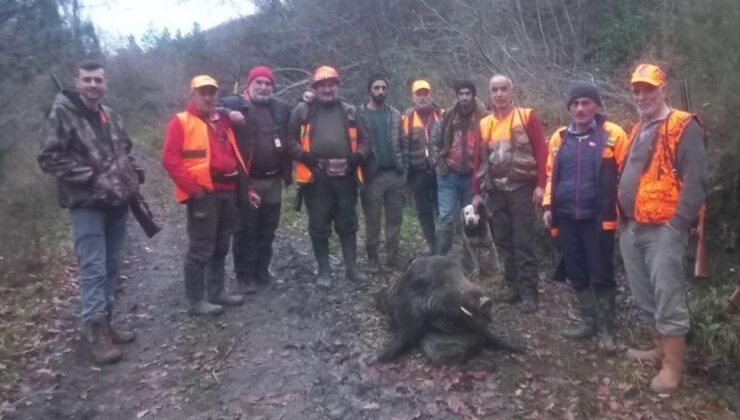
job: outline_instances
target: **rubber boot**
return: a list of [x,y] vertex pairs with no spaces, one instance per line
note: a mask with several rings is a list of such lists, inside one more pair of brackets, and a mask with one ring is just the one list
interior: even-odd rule
[[329,243],[328,238],[319,238],[311,237],[314,252],[318,267],[318,273],[316,282],[318,287],[325,289],[331,288],[332,284],[331,272],[329,262]]
[[650,385],[650,389],[654,392],[661,394],[669,394],[676,390],[681,380],[684,368],[685,336],[671,336],[663,335],[661,339],[662,348],[664,355],[662,362],[662,367],[657,376],[653,378]]
[[210,303],[204,300],[202,300],[194,303],[191,303],[188,312],[191,316],[213,316],[222,314],[224,309],[222,305],[214,304]]
[[367,281],[368,277],[363,273],[359,269],[356,262],[357,250],[356,234],[352,234],[348,235],[340,236],[340,240],[343,256],[346,274],[346,278],[351,281]]
[[218,295],[210,299],[210,303],[222,306],[238,306],[244,303],[244,298],[242,295],[234,294],[230,294],[224,290]]
[[380,261],[377,248],[367,248],[367,257],[368,263],[367,268],[367,272],[375,274],[381,272]]
[[422,233],[426,242],[426,247],[421,253],[422,256],[430,256],[435,254],[436,250],[436,239],[435,228],[433,220],[425,220],[421,217],[419,221],[421,227]]
[[106,319],[109,333],[111,340],[114,344],[124,344],[129,343],[134,341],[136,337],[136,333],[134,331],[130,331],[117,328],[112,325],[112,319],[113,305],[107,305],[106,309],[107,313]]
[[452,234],[453,234],[451,226],[439,226],[436,237],[436,254],[442,256],[446,256],[450,250],[452,246]]
[[400,270],[403,268],[401,262],[401,256],[400,251],[398,245],[393,246],[388,246],[386,249],[386,253],[387,253],[385,265],[388,269],[393,270]]
[[237,292],[243,295],[252,294],[257,293],[258,290],[256,286],[254,277],[250,274],[248,275],[237,275],[237,285],[236,283]]
[[616,296],[616,289],[610,287],[608,288],[595,289],[596,301],[597,326],[598,338],[598,347],[602,352],[609,353],[614,353],[617,349],[615,341]]
[[522,313],[528,314],[532,314],[536,312],[539,308],[538,290],[537,290],[536,286],[522,286],[520,294],[521,294],[521,301],[519,304],[519,308]]
[[626,356],[628,359],[642,363],[647,363],[656,366],[660,366],[664,356],[662,345],[662,334],[654,327],[650,327],[649,332],[654,347],[648,350],[632,349],[628,349]]
[[563,330],[562,336],[569,339],[586,339],[592,337],[596,334],[596,305],[594,291],[589,287],[575,292],[578,303],[579,310],[581,318],[579,322],[572,327]]
[[108,322],[105,315],[100,315],[85,322],[85,327],[86,337],[90,345],[91,352],[96,363],[101,364],[110,364],[118,362],[123,357],[123,353],[113,343],[111,339],[108,326]]

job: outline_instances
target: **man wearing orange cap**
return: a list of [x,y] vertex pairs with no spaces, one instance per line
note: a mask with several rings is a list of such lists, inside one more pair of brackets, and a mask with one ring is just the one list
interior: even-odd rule
[[[185,111],[177,114],[169,121],[165,136],[161,160],[164,167],[174,182],[176,200],[187,205],[187,228],[189,244],[184,264],[184,279],[190,315],[216,315],[222,313],[224,305],[231,306],[243,303],[243,297],[228,294],[225,289],[225,257],[228,253],[231,236],[237,219],[236,198],[238,178],[249,171],[240,153],[227,116],[216,111],[219,84],[212,77],[200,74],[191,80],[191,102]],[[252,205],[259,206],[259,198],[252,195]]]
[[317,286],[328,289],[332,284],[329,262],[329,238],[331,234],[332,224],[340,239],[347,279],[354,281],[363,281],[368,278],[359,270],[356,263],[357,247],[356,233],[358,228],[356,209],[359,185],[363,179],[363,165],[370,152],[370,142],[366,129],[359,118],[355,107],[339,98],[339,75],[333,67],[321,66],[314,73],[312,86],[316,91],[316,99],[310,103],[302,102],[297,105],[292,114],[288,126],[288,144],[291,156],[298,161],[295,168],[295,180],[303,189],[309,217],[309,233],[318,265]]
[[409,164],[408,177],[408,182],[414,192],[414,199],[417,215],[426,244],[423,255],[434,255],[436,247],[435,216],[437,204],[437,189],[436,176],[430,158],[430,135],[432,126],[440,120],[445,110],[434,104],[430,82],[423,80],[415,80],[411,89],[413,106],[404,113],[402,120],[402,129],[403,143],[408,145]]
[[261,198],[261,205],[255,208],[248,203],[246,191],[240,191],[237,201],[239,212],[239,223],[233,239],[233,258],[238,287],[243,294],[257,292],[256,284],[263,286],[269,284],[272,278],[269,272],[269,267],[272,255],[272,245],[280,218],[282,181],[288,186],[292,181],[292,161],[284,144],[288,121],[290,117],[290,109],[286,103],[273,97],[274,77],[271,69],[265,66],[255,66],[248,74],[246,88],[243,95],[235,95],[222,98],[220,103],[235,124],[234,128],[240,153],[250,161],[249,184]]
[[640,117],[630,136],[630,144],[621,174],[618,197],[623,223],[621,227],[620,246],[626,273],[634,301],[646,313],[654,346],[651,350],[628,350],[628,358],[661,366],[660,372],[651,382],[650,388],[656,393],[669,393],[677,388],[683,373],[685,345],[685,336],[689,329],[689,315],[685,297],[686,281],[686,256],[690,231],[704,204],[707,188],[707,161],[704,140],[704,130],[697,116],[672,108],[666,103],[667,85],[665,74],[659,67],[648,64],[640,64],[631,76],[632,97]]

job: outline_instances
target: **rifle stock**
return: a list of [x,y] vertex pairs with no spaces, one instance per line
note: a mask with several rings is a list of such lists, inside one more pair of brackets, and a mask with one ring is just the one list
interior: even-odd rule
[[148,237],[150,238],[156,235],[161,229],[154,220],[153,213],[152,213],[148,204],[140,193],[138,193],[135,198],[129,202],[129,207],[133,215]]

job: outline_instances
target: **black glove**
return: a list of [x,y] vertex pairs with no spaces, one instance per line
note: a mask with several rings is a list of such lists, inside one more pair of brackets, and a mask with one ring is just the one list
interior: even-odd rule
[[364,161],[364,157],[361,153],[357,152],[355,152],[348,157],[347,160],[348,165],[353,169],[356,168],[361,165]]
[[304,151],[301,155],[299,161],[305,165],[309,167],[310,170],[314,170],[319,164],[318,160],[310,153]]

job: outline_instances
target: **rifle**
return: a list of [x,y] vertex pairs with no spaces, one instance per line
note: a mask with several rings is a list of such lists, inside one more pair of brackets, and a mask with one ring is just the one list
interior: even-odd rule
[[[700,212],[695,230],[695,234],[697,239],[696,245],[694,271],[694,276],[698,278],[705,278],[708,276],[706,243],[705,236],[705,217],[706,209],[704,206]],[[682,82],[682,101],[684,109],[688,112],[691,112],[691,104],[688,83],[685,79]]]
[[[155,223],[153,214],[148,204],[141,193],[137,193],[136,196],[129,201],[129,207],[133,215],[148,237],[151,238],[162,229]],[[58,91],[63,92],[63,87],[56,75],[52,73],[51,78]]]
[[242,63],[241,65],[240,63],[235,79],[233,87],[233,94],[238,94],[239,82],[243,67]]
[[294,207],[294,211],[299,212],[301,212],[303,200],[303,188],[301,185],[297,185],[296,188],[296,197]]

